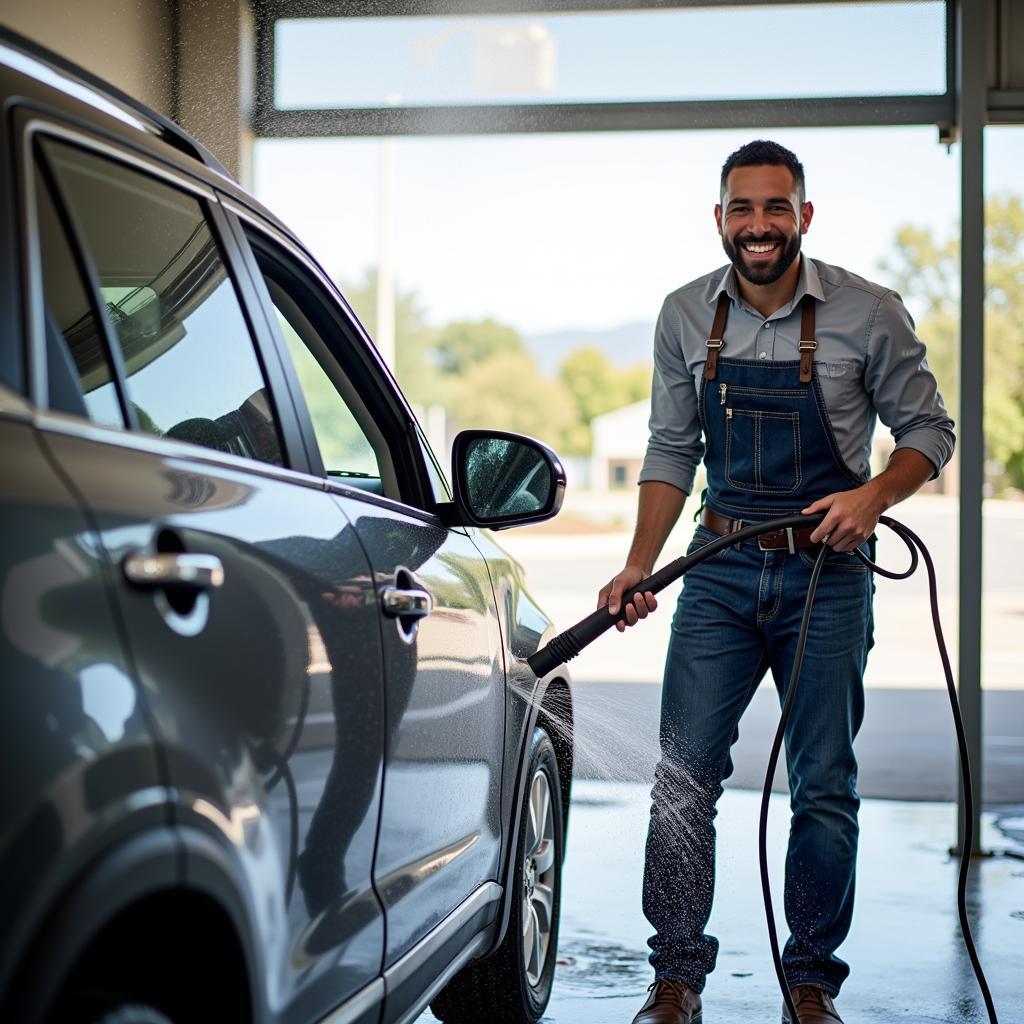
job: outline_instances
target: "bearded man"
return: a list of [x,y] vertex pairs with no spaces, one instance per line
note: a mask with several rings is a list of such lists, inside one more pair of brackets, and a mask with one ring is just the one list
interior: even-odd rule
[[[726,548],[687,573],[672,625],[663,683],[661,743],[646,850],[642,909],[656,931],[649,941],[656,980],[633,1024],[696,1024],[702,1020],[701,991],[715,965],[719,941],[705,932],[713,901],[716,808],[741,717],[767,670],[784,700],[817,545],[830,546],[819,583],[798,690],[785,738],[792,812],[785,882],[785,912],[790,931],[782,959],[800,1024],[842,1024],[834,1002],[850,968],[835,954],[851,927],[860,804],[853,742],[864,715],[863,674],[872,639],[872,575],[852,551],[868,551],[880,515],[936,476],[952,455],[955,435],[911,319],[897,294],[847,271],[801,255],[801,240],[813,221],[801,164],[793,153],[774,142],[754,141],[734,152],[723,165],[715,222],[731,264],[676,290],[665,299],[656,330],[650,438],[640,479],[637,524],[624,569],[600,592],[598,603],[617,615],[624,592],[650,575],[703,460],[708,480],[690,550],[750,523],[796,513],[825,513],[821,525],[772,534]],[[876,419],[891,429],[896,446],[885,470],[870,479],[869,455]],[[654,610],[658,602],[649,592],[625,607],[630,627]]]

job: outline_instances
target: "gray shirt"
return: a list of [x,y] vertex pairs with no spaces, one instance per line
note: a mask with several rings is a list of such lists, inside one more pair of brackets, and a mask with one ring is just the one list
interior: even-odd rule
[[719,295],[724,291],[732,298],[721,358],[792,360],[799,359],[800,303],[806,293],[816,298],[816,349],[814,366],[840,453],[850,469],[866,480],[868,476],[871,440],[877,417],[891,430],[898,448],[912,448],[925,455],[939,472],[951,456],[955,444],[954,423],[948,415],[926,360],[925,347],[915,334],[913,321],[896,293],[834,266],[803,257],[794,299],[766,319],[740,298],[735,271],[730,265],[689,283],[667,296],[656,327],[649,441],[639,481],[664,481],[689,493],[705,449],[697,413],[697,396],[705,364],[707,340]]

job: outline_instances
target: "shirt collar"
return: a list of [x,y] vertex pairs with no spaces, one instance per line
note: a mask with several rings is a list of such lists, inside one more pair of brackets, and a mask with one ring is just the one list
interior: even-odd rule
[[[820,301],[824,301],[825,297],[818,272],[812,260],[801,253],[800,271],[795,292],[792,301],[774,314],[772,318],[789,315],[807,294]],[[709,305],[715,305],[722,293],[728,294],[733,303],[738,305],[741,301],[738,286],[736,269],[730,264],[724,271],[708,298]]]

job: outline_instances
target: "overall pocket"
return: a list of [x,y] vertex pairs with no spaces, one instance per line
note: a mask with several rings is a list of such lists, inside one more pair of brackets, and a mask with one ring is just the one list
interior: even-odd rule
[[757,493],[785,494],[796,492],[802,483],[802,477],[799,412],[740,409],[730,407],[726,411],[725,471],[727,481],[736,489]]

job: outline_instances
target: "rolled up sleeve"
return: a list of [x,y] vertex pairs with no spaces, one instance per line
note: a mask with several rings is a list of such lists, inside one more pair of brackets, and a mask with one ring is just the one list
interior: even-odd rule
[[638,482],[659,481],[673,485],[688,494],[692,492],[695,473],[704,453],[697,408],[697,396],[693,376],[687,367],[681,342],[682,323],[678,312],[666,302],[660,313],[655,335],[649,442]]
[[925,346],[916,335],[913,321],[898,295],[890,291],[880,299],[868,336],[865,369],[865,383],[880,420],[890,429],[896,443],[896,449],[911,448],[926,456],[933,464],[936,477],[950,459],[955,445],[954,421],[948,414],[934,377],[927,363]]

